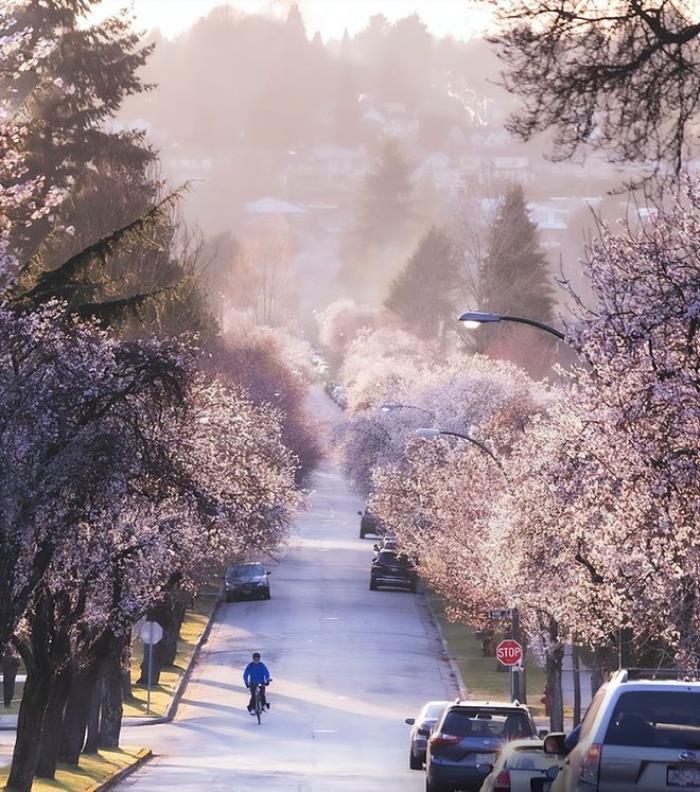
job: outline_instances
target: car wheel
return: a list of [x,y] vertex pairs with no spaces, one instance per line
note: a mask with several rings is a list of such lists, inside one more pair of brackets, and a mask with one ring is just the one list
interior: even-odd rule
[[360,539],[364,539],[366,535],[366,532],[361,529],[360,530],[359,535]]
[[370,590],[372,591],[376,591],[378,587],[377,588],[377,584],[374,581],[370,580],[369,587]]
[[271,593],[269,587],[268,587],[264,595],[264,599],[266,600],[270,600],[271,596]]
[[423,761],[416,757],[412,751],[410,751],[409,758],[409,765],[411,770],[423,770]]

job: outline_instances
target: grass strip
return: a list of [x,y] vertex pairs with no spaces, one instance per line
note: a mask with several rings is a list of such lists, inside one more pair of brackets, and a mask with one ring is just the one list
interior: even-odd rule
[[[117,750],[101,750],[96,754],[81,754],[79,766],[59,764],[54,780],[36,779],[32,786],[32,792],[86,792],[110,779],[114,774],[138,762],[142,755],[142,749],[125,747]],[[5,789],[8,776],[8,769],[0,771],[0,788]]]
[[[482,656],[482,645],[475,632],[469,625],[450,621],[446,614],[445,602],[435,593],[427,592],[428,600],[441,628],[451,654],[460,670],[469,698],[496,701],[508,701],[510,697],[509,672],[498,670],[498,660],[493,656]],[[540,700],[543,696],[545,683],[545,673],[532,653],[526,653],[526,674],[527,703],[534,717],[544,716],[544,706]]]

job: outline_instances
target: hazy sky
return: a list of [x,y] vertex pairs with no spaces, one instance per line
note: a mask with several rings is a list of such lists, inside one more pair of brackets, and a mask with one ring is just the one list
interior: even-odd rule
[[[489,13],[487,0],[386,0],[298,0],[310,36],[318,29],[324,39],[341,37],[346,27],[352,35],[365,27],[370,16],[379,12],[392,20],[418,12],[431,31],[439,36],[448,35],[467,38],[479,34],[484,28]],[[132,7],[139,25],[147,29],[158,28],[167,36],[172,37],[189,27],[196,19],[207,14],[212,8],[226,4],[248,12],[272,11],[283,14],[288,0],[103,0],[98,16],[103,16],[125,6]]]

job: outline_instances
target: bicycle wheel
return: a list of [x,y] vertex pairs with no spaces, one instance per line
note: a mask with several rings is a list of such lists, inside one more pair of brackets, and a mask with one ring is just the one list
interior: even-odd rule
[[256,691],[255,707],[255,711],[257,718],[258,724],[261,725],[261,715],[262,709],[261,694],[259,688]]

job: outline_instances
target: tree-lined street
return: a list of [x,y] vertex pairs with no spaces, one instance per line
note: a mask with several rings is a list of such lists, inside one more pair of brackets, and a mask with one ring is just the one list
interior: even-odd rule
[[[423,599],[400,591],[369,592],[368,585],[372,541],[357,539],[361,501],[351,493],[334,463],[325,463],[315,475],[308,509],[299,517],[287,555],[271,568],[272,600],[224,604],[172,725],[124,729],[124,744],[148,743],[158,756],[118,788],[125,790],[216,790],[302,792],[361,790],[365,792],[399,792],[424,789],[422,774],[408,770],[408,728],[404,723],[427,699],[457,696],[457,689]],[[242,684],[242,671],[255,649],[260,650],[274,680],[269,689],[270,710],[260,725],[244,711],[249,697]]]

